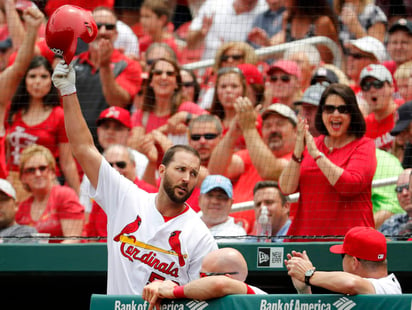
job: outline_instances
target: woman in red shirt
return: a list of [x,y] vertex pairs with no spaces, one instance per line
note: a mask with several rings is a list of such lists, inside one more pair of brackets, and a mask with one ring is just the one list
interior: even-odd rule
[[[21,154],[20,161],[20,178],[23,185],[27,191],[31,193],[30,197],[20,203],[19,208],[16,214],[16,222],[22,225],[27,225],[35,227],[39,233],[49,233],[51,237],[66,237],[81,236],[84,220],[84,208],[80,203],[77,195],[74,190],[66,186],[60,186],[56,181],[56,173],[55,175],[56,163],[54,157],[48,148],[34,144],[25,149]],[[78,240],[65,239],[60,243],[76,243]],[[59,240],[51,241],[52,242],[61,242]]]
[[[366,126],[354,93],[350,87],[342,84],[332,84],[323,93],[315,118],[315,127],[322,134],[314,139],[310,133],[306,121],[299,117],[297,138],[292,159],[283,171],[279,179],[279,186],[283,193],[287,195],[300,191],[297,209],[288,233],[291,236],[334,236],[334,240],[339,240],[337,236],[344,236],[348,230],[354,226],[367,226],[374,227],[371,197],[371,186],[377,163],[375,152],[375,145],[372,139],[364,137]],[[333,239],[311,238],[298,241],[330,241]],[[299,239],[290,239],[294,241]]]

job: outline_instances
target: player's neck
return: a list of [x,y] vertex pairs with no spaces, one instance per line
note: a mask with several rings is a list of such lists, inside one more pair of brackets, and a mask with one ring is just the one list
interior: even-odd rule
[[166,193],[159,190],[159,192],[157,196],[156,195],[155,203],[157,210],[165,217],[174,217],[178,215],[184,211],[186,207],[184,203],[176,203],[170,200]]

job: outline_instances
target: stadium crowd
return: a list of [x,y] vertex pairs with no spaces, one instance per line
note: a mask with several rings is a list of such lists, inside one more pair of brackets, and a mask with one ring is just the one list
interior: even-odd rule
[[[3,0],[0,5],[0,172],[0,178],[9,181],[0,191],[7,194],[11,185],[18,210],[8,220],[0,211],[0,236],[14,238],[15,229],[8,229],[9,235],[1,232],[12,225],[32,226],[40,233],[49,233],[53,242],[87,242],[106,241],[108,218],[89,192],[90,183],[73,150],[64,121],[63,97],[76,93],[80,107],[97,149],[118,173],[147,192],[157,192],[162,184],[162,159],[173,145],[188,145],[200,155],[200,165],[196,183],[186,203],[223,240],[250,241],[247,236],[257,236],[262,206],[267,206],[272,242],[339,240],[354,226],[382,227],[391,238],[406,240],[410,234],[410,209],[409,177],[412,164],[412,19],[409,2],[405,0],[395,11],[385,1],[353,0],[318,1],[296,0],[187,0],[175,1],[153,0],[47,1]],[[64,4],[76,5],[89,11],[96,25],[96,38],[90,43],[75,40],[72,59],[67,63],[75,74],[75,84],[62,92],[51,76],[63,57],[51,50],[46,42],[48,21],[56,12],[65,15]],[[303,39],[324,36],[338,48],[335,54],[325,44],[312,45]],[[398,177],[403,181],[381,187],[379,192],[372,187],[372,180]],[[259,57],[258,49],[277,45],[286,47],[281,52]],[[185,65],[202,60],[213,60],[213,66],[189,70]],[[268,194],[255,196],[255,185],[270,180]],[[232,204],[248,202],[250,210],[230,212]],[[287,201],[287,195],[299,193],[298,201]],[[65,36],[53,40],[68,40]],[[401,226],[391,229],[395,222]],[[183,178],[182,186],[189,182]]]

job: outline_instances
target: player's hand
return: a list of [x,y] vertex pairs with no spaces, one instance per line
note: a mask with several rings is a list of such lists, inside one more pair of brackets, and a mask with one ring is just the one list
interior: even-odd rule
[[175,286],[177,286],[178,285],[174,282],[169,280],[165,280],[167,281],[162,282],[158,289],[158,293],[161,298],[173,299],[177,299],[176,298],[173,292]]
[[73,67],[68,65],[62,59],[56,66],[53,73],[52,78],[53,83],[55,87],[59,90],[61,96],[70,95],[76,93],[75,80],[76,80],[75,73]]
[[149,302],[149,306],[148,310],[151,310],[155,308],[160,309],[161,298],[159,298],[159,292],[158,294],[159,288],[163,282],[161,281],[154,281],[144,287],[142,294],[142,298],[147,301]]

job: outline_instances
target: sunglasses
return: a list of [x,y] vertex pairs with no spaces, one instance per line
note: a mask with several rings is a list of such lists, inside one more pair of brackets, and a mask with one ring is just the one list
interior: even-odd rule
[[157,60],[159,59],[147,59],[146,62],[147,65],[150,66]]
[[271,81],[273,82],[277,82],[278,80],[278,79],[285,83],[286,83],[290,82],[291,78],[289,75],[283,75],[279,76],[275,75],[271,75],[270,78]]
[[409,184],[403,184],[405,185],[400,185],[395,187],[395,192],[400,193],[402,193],[404,189],[409,190]]
[[340,114],[348,114],[349,112],[348,106],[344,105],[337,106],[331,105],[324,105],[322,109],[322,111],[328,114],[333,114],[337,109]]
[[100,30],[100,28],[104,26],[106,29],[107,30],[114,30],[116,27],[116,25],[114,24],[96,23],[98,29]]
[[244,55],[238,54],[236,55],[222,55],[220,59],[222,61],[228,61],[230,59],[237,61],[238,61],[244,58]]
[[347,57],[351,57],[357,60],[363,59],[366,58],[370,58],[368,59],[372,58],[371,56],[359,53],[355,53],[347,52],[346,55]]
[[200,137],[204,137],[205,140],[211,140],[215,139],[218,135],[219,134],[211,133],[207,133],[205,134],[193,134],[189,137],[191,137],[191,140],[198,141],[202,138]]
[[41,173],[45,172],[49,167],[46,165],[41,165],[43,166],[33,167],[25,168],[23,171],[24,174],[35,174],[38,169],[40,172]]
[[163,75],[164,72],[168,77],[172,77],[176,75],[176,72],[174,71],[163,71],[159,69],[154,69],[156,70],[152,70],[152,74],[156,76],[159,76]]
[[182,85],[184,87],[191,87],[195,86],[195,82],[193,81],[189,82],[183,82]]
[[232,275],[239,274],[239,272],[200,272],[199,275],[200,273],[200,278],[202,278],[210,276],[227,275],[227,274]]
[[123,169],[127,167],[127,163],[124,161],[119,161],[115,162],[109,162],[109,163],[111,167],[116,166],[121,169]]
[[361,83],[361,89],[364,91],[369,91],[372,86],[376,89],[380,89],[384,86],[384,82],[378,80],[375,80],[371,81],[366,81]]

